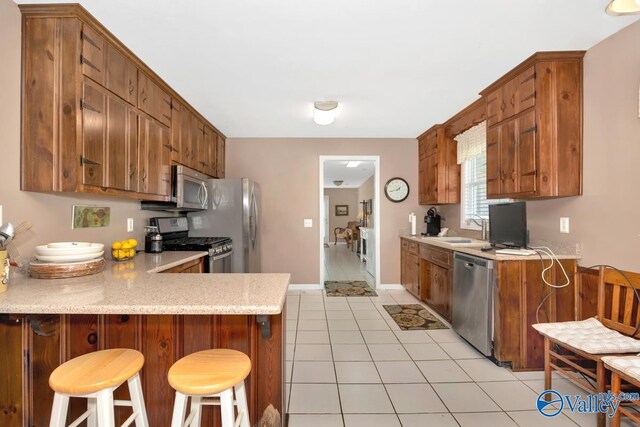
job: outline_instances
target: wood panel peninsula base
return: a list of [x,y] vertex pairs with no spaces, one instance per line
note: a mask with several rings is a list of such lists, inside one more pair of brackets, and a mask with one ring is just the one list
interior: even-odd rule
[[[167,382],[167,373],[172,364],[185,355],[204,349],[227,348],[244,352],[251,358],[252,370],[247,380],[247,395],[252,426],[271,417],[275,408],[280,417],[276,422],[263,425],[282,427],[284,418],[285,300],[289,279],[287,274],[278,275],[150,274],[145,270],[152,255],[143,255],[133,262],[138,275],[135,279],[119,279],[108,271],[84,279],[37,280],[20,276],[0,298],[0,332],[0,423],[3,427],[48,426],[54,393],[48,385],[49,374],[60,364],[79,355],[103,349],[124,347],[137,349],[144,354],[145,363],[142,373],[143,391],[150,426],[170,426],[175,392]],[[149,305],[126,311],[110,312],[117,305],[111,301],[116,292],[139,285],[141,293],[149,293]],[[45,285],[52,286],[48,312],[37,310],[22,313],[15,300],[30,292],[33,297],[23,305],[36,308],[39,303],[44,311],[46,304],[39,293]],[[220,426],[219,409],[207,406],[203,413],[202,426]],[[71,399],[68,423],[85,411],[84,401]],[[240,290],[235,307],[227,306],[223,292]],[[153,306],[154,299],[175,300],[174,313],[161,305]],[[123,423],[130,413],[129,408],[116,408],[116,423]],[[92,301],[87,286],[94,292],[103,291],[102,302]],[[125,387],[115,394],[116,399],[128,399],[128,392]],[[180,294],[189,283],[194,289],[189,295]],[[202,312],[217,299],[221,307],[210,306],[210,314]],[[138,304],[134,292],[129,289],[131,304]],[[202,294],[203,286],[212,288],[209,296]],[[174,262],[157,268],[180,266]],[[65,306],[75,300],[75,310]],[[158,295],[170,281],[164,296]],[[113,272],[122,264],[112,264]],[[176,253],[170,253],[165,258],[177,257]]]

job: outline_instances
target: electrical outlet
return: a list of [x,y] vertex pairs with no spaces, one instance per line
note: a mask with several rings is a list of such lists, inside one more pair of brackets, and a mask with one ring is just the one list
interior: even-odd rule
[[132,218],[127,218],[127,232],[133,232],[134,230],[134,219]]
[[560,232],[565,234],[569,234],[570,230],[570,224],[569,217],[561,217],[560,220]]
[[313,225],[312,219],[304,219],[304,227],[307,228],[311,228]]

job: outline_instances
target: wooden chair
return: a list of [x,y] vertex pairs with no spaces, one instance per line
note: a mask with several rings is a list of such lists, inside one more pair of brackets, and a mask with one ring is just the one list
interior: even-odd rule
[[344,238],[347,244],[347,248],[351,248],[354,240],[354,231],[358,231],[357,227],[358,221],[349,221],[346,228],[338,227],[334,228],[334,245],[336,245],[339,238]]
[[[532,326],[544,336],[545,390],[552,389],[552,371],[554,370],[589,393],[605,393],[608,386],[605,367],[602,358],[608,355],[621,355],[640,352],[640,340],[633,339],[640,334],[636,334],[636,327],[640,321],[639,305],[633,288],[620,272],[600,266],[598,281],[597,317],[585,320],[571,322],[543,323]],[[640,274],[624,272],[636,288],[640,289]],[[606,427],[606,414],[600,412],[597,416],[597,427]],[[588,381],[593,379],[595,385]],[[579,377],[571,373],[585,376]]]
[[[640,388],[640,357],[636,356],[621,357],[615,356],[606,356],[602,358],[606,368],[612,373],[611,384],[611,392],[615,394],[616,398],[619,398],[622,388],[622,380],[636,388]],[[636,401],[628,402],[629,406],[625,407],[621,403],[611,421],[611,427],[620,427],[621,423],[621,416],[626,416],[638,424],[640,424],[640,412],[637,410],[632,410],[631,407],[635,406],[640,408],[640,402]]]

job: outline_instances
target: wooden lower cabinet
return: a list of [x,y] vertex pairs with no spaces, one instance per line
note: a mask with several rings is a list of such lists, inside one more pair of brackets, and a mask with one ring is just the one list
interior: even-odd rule
[[204,258],[198,258],[200,259],[193,260],[171,268],[163,271],[160,273],[204,273]]
[[411,293],[418,298],[420,298],[420,262],[418,252],[418,245],[417,243],[402,239],[401,260],[401,284]]
[[424,301],[432,308],[447,320],[451,322],[451,306],[453,279],[453,273],[452,264],[453,252],[451,251],[422,244],[420,246],[420,287],[422,291],[420,299]]

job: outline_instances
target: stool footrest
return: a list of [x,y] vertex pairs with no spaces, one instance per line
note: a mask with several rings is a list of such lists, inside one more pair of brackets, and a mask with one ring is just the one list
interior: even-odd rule
[[94,412],[94,410],[93,409],[89,409],[86,411],[70,424],[68,427],[77,427]]

